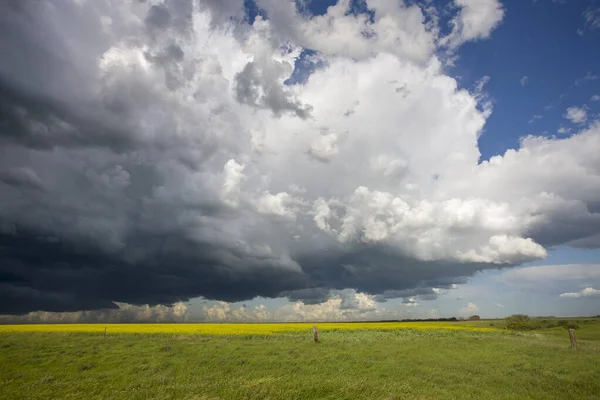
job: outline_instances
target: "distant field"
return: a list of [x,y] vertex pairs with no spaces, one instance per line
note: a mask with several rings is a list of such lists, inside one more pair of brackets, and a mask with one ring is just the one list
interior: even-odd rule
[[[600,399],[600,319],[581,319],[577,334],[580,350],[570,350],[567,330],[558,326],[517,333],[503,330],[502,321],[348,324],[319,324],[320,344],[312,343],[311,324],[236,324],[40,325],[0,326],[0,399],[188,399],[203,400],[228,399],[492,399]],[[107,337],[102,337],[106,325]]]

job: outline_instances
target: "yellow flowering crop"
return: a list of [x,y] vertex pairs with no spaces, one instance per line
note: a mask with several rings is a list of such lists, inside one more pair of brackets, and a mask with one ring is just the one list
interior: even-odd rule
[[418,330],[450,330],[487,332],[498,331],[493,328],[482,328],[467,324],[447,322],[395,322],[391,323],[274,323],[261,324],[255,323],[241,324],[225,323],[221,324],[209,323],[185,324],[42,324],[20,325],[0,325],[0,333],[5,332],[60,332],[103,333],[106,326],[108,334],[121,333],[177,334],[222,335],[271,335],[280,333],[309,331],[316,324],[320,331],[356,331],[369,330],[386,331],[407,329]]

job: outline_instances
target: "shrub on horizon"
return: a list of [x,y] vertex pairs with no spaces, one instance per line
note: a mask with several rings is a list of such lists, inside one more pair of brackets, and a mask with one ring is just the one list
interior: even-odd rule
[[523,330],[528,330],[533,328],[528,325],[530,320],[529,315],[521,314],[514,314],[506,318],[506,325],[507,329],[520,331]]

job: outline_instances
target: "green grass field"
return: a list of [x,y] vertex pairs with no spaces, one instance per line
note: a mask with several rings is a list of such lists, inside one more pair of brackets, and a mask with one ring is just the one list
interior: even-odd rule
[[138,333],[109,333],[104,339],[101,324],[95,332],[24,332],[0,326],[0,399],[355,399],[600,399],[600,320],[579,318],[581,327],[577,331],[579,350],[570,350],[567,331],[563,327],[543,328],[516,334],[502,329],[502,321],[479,321],[470,323],[470,329],[410,329],[410,322],[394,329],[336,328],[334,324],[324,325],[320,333],[320,344],[314,344],[308,326],[298,325],[302,328],[265,335],[260,334],[202,333],[198,330],[168,333],[144,333],[144,325],[136,325]]

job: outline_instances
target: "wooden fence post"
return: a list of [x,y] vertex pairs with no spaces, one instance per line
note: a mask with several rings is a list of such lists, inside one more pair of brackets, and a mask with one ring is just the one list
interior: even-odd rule
[[317,327],[315,324],[313,327],[313,338],[315,343],[318,343],[319,341],[318,336],[318,332]]
[[569,334],[571,346],[572,349],[577,349],[577,343],[575,335],[575,330],[573,329],[569,329]]
[[106,332],[107,328],[105,326],[104,333],[104,340],[106,337]]

